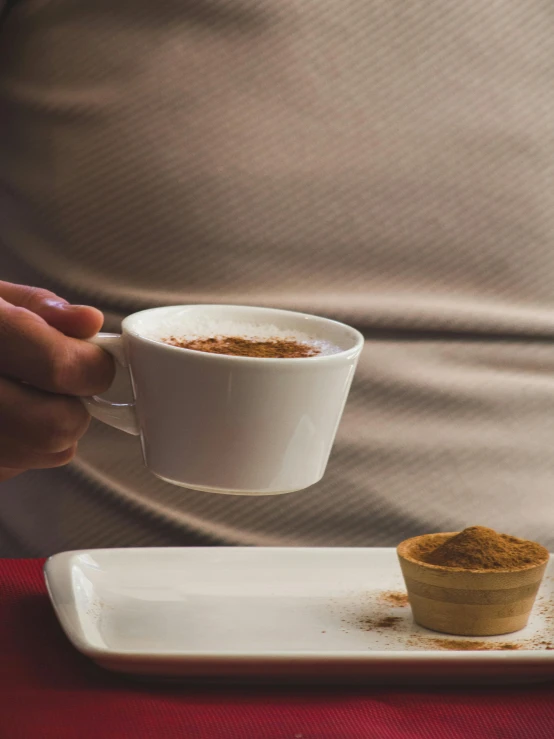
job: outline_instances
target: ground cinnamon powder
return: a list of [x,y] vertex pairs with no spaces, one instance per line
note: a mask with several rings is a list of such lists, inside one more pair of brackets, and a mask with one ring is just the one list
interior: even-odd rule
[[409,605],[408,596],[406,592],[398,591],[385,591],[380,594],[379,599],[382,603],[398,607],[405,607]]
[[371,618],[361,618],[357,625],[365,631],[369,631],[375,629],[391,629],[395,630],[402,622],[402,618],[395,616],[383,616],[377,619]]
[[441,638],[427,640],[429,646],[442,650],[457,651],[478,651],[501,650],[517,650],[523,648],[519,644],[512,642],[492,642],[472,640],[461,640]]
[[425,541],[411,553],[413,557],[425,563],[459,569],[484,570],[497,570],[522,568],[535,564],[539,564],[547,560],[549,556],[548,550],[538,543],[499,533],[483,526],[472,526],[449,538],[440,545],[431,545],[432,540]]
[[256,340],[237,336],[188,339],[180,339],[173,336],[162,339],[165,343],[182,348],[190,349],[203,352],[227,355],[267,358],[300,358],[316,356],[321,352],[315,347],[292,339],[273,338],[266,340]]

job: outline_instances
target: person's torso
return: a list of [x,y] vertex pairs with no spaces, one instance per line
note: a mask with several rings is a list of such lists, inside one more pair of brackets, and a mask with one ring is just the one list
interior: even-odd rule
[[[554,53],[554,16],[543,2],[386,3],[334,0],[196,0],[23,0],[15,2],[0,31],[0,265],[4,279],[42,284],[75,301],[96,304],[107,312],[107,327],[115,330],[122,315],[143,307],[178,302],[232,302],[296,308],[347,320],[365,332],[368,340],[327,479],[309,493],[290,499],[286,512],[274,502],[223,501],[192,493],[178,504],[175,490],[157,488],[139,466],[133,441],[96,425],[85,439],[77,465],[114,495],[137,496],[145,507],[158,500],[158,515],[179,515],[237,542],[345,541],[377,543],[434,522],[450,526],[466,520],[481,494],[489,499],[483,514],[490,525],[506,491],[515,496],[528,471],[540,469],[532,484],[534,500],[541,501],[554,477],[545,455],[554,396],[550,370],[554,361],[547,339],[554,338]],[[497,343],[500,337],[522,339],[523,344]],[[513,461],[513,474],[506,474],[504,454]],[[324,502],[314,517],[314,501]]]

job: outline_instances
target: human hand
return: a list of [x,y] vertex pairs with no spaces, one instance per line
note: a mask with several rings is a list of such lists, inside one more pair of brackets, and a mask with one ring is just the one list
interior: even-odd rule
[[96,334],[102,326],[103,317],[101,312],[92,307],[71,305],[49,291],[0,281],[0,481],[8,479],[28,469],[57,467],[68,463],[74,456],[78,442],[88,427],[90,416],[77,396],[87,396],[107,391],[112,381],[114,373],[113,359],[100,348],[82,340]]

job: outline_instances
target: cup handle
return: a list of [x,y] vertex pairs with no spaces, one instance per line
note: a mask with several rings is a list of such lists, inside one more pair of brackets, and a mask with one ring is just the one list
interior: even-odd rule
[[[111,426],[133,435],[139,435],[140,431],[134,403],[126,404],[114,403],[95,395],[93,396],[80,398],[90,415]],[[113,356],[116,362],[116,372],[120,372],[128,367],[121,336],[120,334],[100,333],[87,341],[98,346]]]

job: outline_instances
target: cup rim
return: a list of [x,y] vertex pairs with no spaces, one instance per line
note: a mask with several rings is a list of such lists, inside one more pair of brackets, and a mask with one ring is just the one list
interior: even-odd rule
[[450,575],[465,573],[472,575],[479,576],[504,575],[512,573],[521,573],[542,567],[550,560],[550,555],[547,551],[547,555],[544,559],[537,563],[516,567],[497,569],[483,569],[459,568],[433,564],[424,562],[414,557],[409,553],[412,546],[419,541],[432,537],[447,536],[453,536],[461,532],[439,532],[421,535],[403,540],[396,548],[398,557],[425,570],[437,572],[442,572]]
[[[339,321],[318,315],[278,308],[251,306],[240,304],[194,303],[160,306],[135,312],[125,317],[122,322],[122,333],[130,335],[146,343],[154,345],[161,350],[189,354],[199,361],[240,362],[254,363],[267,365],[290,366],[299,366],[307,363],[311,366],[324,363],[331,364],[354,358],[361,353],[364,345],[365,339],[361,332],[349,325]],[[318,356],[286,358],[242,356],[210,353],[167,344],[160,340],[144,336],[132,328],[130,324],[139,316],[158,311],[163,311],[180,308],[199,308],[242,309],[254,311],[258,313],[277,314],[283,314],[305,319],[312,319],[339,327],[351,334],[354,341],[353,346],[347,349],[343,349],[333,354]]]

